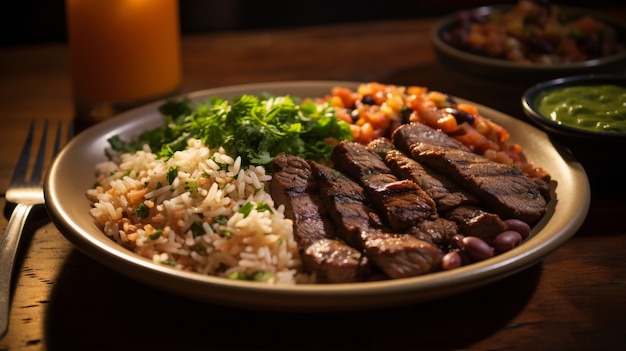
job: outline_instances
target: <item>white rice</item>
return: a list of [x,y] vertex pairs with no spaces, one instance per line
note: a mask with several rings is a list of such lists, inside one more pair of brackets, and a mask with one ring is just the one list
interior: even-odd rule
[[[266,283],[293,284],[307,280],[299,271],[301,264],[296,243],[293,238],[292,221],[284,217],[282,206],[276,206],[266,188],[271,177],[263,167],[250,166],[246,169],[241,168],[241,158],[228,156],[222,148],[210,150],[200,140],[190,139],[186,150],[177,152],[169,159],[160,159],[146,146],[138,152],[115,155],[111,160],[96,166],[96,186],[85,193],[93,204],[91,214],[104,233],[121,245],[159,264],[169,265],[177,269],[225,277],[241,274],[249,276],[262,274]],[[178,170],[176,178],[169,184],[167,174],[175,166]],[[147,216],[140,218],[137,213],[138,206],[147,209]],[[247,215],[237,210],[250,204],[252,208]]]

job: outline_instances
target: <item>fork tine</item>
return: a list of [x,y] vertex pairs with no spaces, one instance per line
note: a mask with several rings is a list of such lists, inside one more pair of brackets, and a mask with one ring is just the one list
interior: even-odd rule
[[33,140],[36,122],[33,118],[26,139],[23,145],[22,150],[19,157],[18,162],[14,170],[11,180],[11,184],[22,183],[24,182],[24,178],[27,172],[29,163],[30,156]]
[[52,155],[55,156],[58,152],[60,149],[62,133],[62,121],[58,121],[57,126],[55,138]]
[[44,120],[42,135],[34,166],[32,173],[30,177],[30,183],[40,182],[42,173],[46,154],[47,141],[48,125],[48,120]]

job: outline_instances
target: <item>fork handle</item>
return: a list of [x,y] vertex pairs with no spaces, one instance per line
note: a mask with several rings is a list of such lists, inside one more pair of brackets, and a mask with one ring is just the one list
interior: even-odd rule
[[17,250],[24,227],[28,216],[31,210],[34,206],[30,204],[17,204],[12,213],[7,226],[0,240],[0,339],[4,336],[8,329],[9,319],[11,287],[12,276]]

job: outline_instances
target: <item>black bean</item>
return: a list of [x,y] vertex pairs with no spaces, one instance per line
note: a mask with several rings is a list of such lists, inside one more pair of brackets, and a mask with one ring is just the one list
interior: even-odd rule
[[372,105],[376,105],[376,103],[372,96],[370,95],[364,95],[361,100],[363,104]]
[[501,233],[496,236],[493,241],[492,244],[496,251],[501,252],[505,252],[510,250],[517,246],[521,243],[523,239],[520,233],[516,231],[509,230]]
[[543,38],[535,36],[533,36],[529,38],[528,43],[529,46],[533,52],[541,54],[549,54],[553,52],[554,52],[554,47],[550,42]]
[[453,108],[445,108],[444,111],[454,116],[458,124],[460,124],[466,122],[470,125],[474,124],[475,118],[472,114],[471,114],[467,112]]
[[351,111],[350,115],[353,122],[354,123],[355,123],[359,120],[360,116],[360,113],[358,109],[355,109]]

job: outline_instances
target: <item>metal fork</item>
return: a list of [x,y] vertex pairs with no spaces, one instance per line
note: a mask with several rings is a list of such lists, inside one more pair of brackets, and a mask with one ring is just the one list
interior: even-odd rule
[[[29,131],[5,196],[8,203],[14,203],[15,205],[7,226],[0,240],[0,339],[4,336],[8,330],[12,274],[17,251],[23,230],[31,210],[44,204],[44,197],[42,183],[42,175],[46,169],[43,165],[46,161],[48,138],[48,134],[56,134],[51,157],[55,156],[61,148],[63,132],[62,122],[58,122],[57,128],[48,128],[48,120],[43,121],[42,133],[34,164],[29,174],[31,150],[36,144],[35,134],[37,122],[32,120]],[[67,139],[71,138],[73,132],[71,124],[67,133]]]

